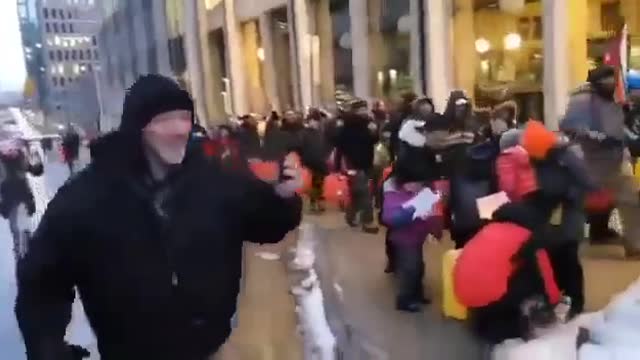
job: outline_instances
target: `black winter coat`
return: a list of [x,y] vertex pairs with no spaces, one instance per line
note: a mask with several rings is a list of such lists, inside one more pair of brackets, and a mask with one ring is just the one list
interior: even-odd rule
[[203,360],[217,350],[227,339],[231,330],[230,320],[235,312],[241,274],[242,242],[276,243],[300,223],[301,203],[299,198],[283,199],[276,195],[272,187],[252,177],[224,170],[214,161],[205,161],[198,150],[188,155],[180,170],[171,176],[166,197],[160,197],[129,164],[122,137],[115,133],[99,141],[92,150],[93,162],[82,172],[61,188],[50,204],[30,244],[30,250],[18,267],[18,291],[16,312],[30,360],[52,359],[65,360],[63,338],[70,318],[75,286],[78,290],[90,323],[96,334],[102,360],[154,359],[161,360]]
[[371,131],[368,127],[370,122],[360,119],[352,119],[344,122],[344,126],[340,130],[337,140],[335,164],[339,167],[344,158],[349,169],[358,170],[369,171],[373,168],[374,149],[375,145],[378,140],[377,131]]

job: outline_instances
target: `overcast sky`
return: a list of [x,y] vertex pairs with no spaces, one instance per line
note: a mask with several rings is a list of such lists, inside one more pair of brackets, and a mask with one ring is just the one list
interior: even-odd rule
[[21,90],[25,80],[26,72],[25,73],[23,54],[21,48],[21,40],[16,6],[18,1],[12,0],[0,0],[0,48],[2,52],[2,56],[0,56],[0,91],[17,90]]

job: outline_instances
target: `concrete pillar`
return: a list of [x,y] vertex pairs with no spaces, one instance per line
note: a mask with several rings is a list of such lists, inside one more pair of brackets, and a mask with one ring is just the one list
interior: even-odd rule
[[333,35],[332,20],[330,10],[330,0],[318,0],[316,3],[316,23],[315,32],[319,39],[319,44],[320,90],[320,101],[324,104],[330,104],[335,102],[335,76],[333,48]]
[[369,47],[365,44],[369,44],[369,29],[367,0],[349,0],[349,10],[351,22],[351,34],[354,92],[355,96],[369,101],[371,97],[370,86],[370,76]]
[[572,15],[567,18],[569,25],[568,38],[568,47],[572,50],[568,53],[569,57],[569,75],[568,84],[570,90],[585,82],[588,74],[589,66],[588,62],[587,37],[589,23],[588,4],[588,0],[567,0],[567,12]]
[[452,68],[450,44],[452,40],[451,35],[451,26],[450,9],[446,0],[424,0],[425,17],[424,28],[425,40],[425,70],[427,95],[432,97],[437,111],[443,112],[452,86]]
[[[207,35],[208,51],[207,55],[210,71],[210,75],[207,80],[211,86],[212,98],[210,113],[212,117],[209,122],[212,125],[223,123],[226,117],[224,99],[222,93],[225,91],[222,79],[225,71],[225,64],[220,53],[221,49],[219,47],[213,32],[209,32]],[[215,30],[219,32],[223,30]]]
[[629,33],[632,34],[636,34],[640,33],[640,2],[636,0],[621,0],[620,7],[621,15],[624,16],[625,20],[627,24]]
[[262,86],[262,80],[260,59],[258,57],[259,42],[258,35],[258,26],[257,21],[252,20],[241,25],[244,51],[246,89],[251,96],[248,97],[249,108],[251,112],[266,114],[266,103]]
[[383,86],[385,81],[389,76],[385,69],[388,63],[387,56],[387,52],[385,48],[383,35],[381,31],[382,27],[382,5],[380,0],[368,0],[368,48],[366,49],[369,61],[369,86],[371,98],[382,98],[384,94]]
[[278,77],[274,47],[274,37],[272,25],[272,18],[270,13],[262,13],[258,19],[262,46],[264,54],[263,69],[264,89],[267,101],[275,111],[282,112],[278,91],[277,78]]
[[157,44],[156,49],[156,59],[158,66],[158,73],[165,75],[171,75],[171,70],[169,57],[167,24],[166,11],[166,7],[164,6],[164,2],[157,2],[152,2],[154,33],[155,38],[153,41]]
[[205,123],[208,116],[205,105],[206,99],[204,95],[204,85],[202,79],[202,70],[200,46],[198,12],[197,0],[184,0],[185,47],[187,62],[187,71],[189,79],[190,91],[195,103],[196,111],[199,120],[201,124]]
[[223,106],[215,99],[220,96],[220,90],[216,89],[215,82],[222,82],[218,74],[214,75],[213,71],[209,35],[208,11],[204,1],[197,1],[198,29],[198,36],[200,48],[200,52],[201,74],[203,86],[203,100],[208,116],[205,120],[208,126],[214,125],[215,119],[222,119],[224,114]]
[[454,50],[454,57],[455,87],[466,91],[469,96],[473,98],[475,89],[476,75],[477,53],[475,49],[475,42],[476,38],[474,24],[474,0],[455,0],[456,11],[453,20],[453,24],[454,40],[453,44]]
[[313,105],[312,62],[311,46],[312,38],[310,31],[309,10],[307,0],[289,0],[289,22],[292,29],[292,54],[294,54],[294,59],[293,63],[296,74],[294,78],[296,82],[295,88],[297,93],[296,100],[297,108],[304,109]]
[[133,26],[134,34],[130,34],[130,36],[134,36],[135,40],[134,42],[135,46],[135,54],[131,54],[137,57],[136,65],[137,69],[133,69],[139,74],[147,74],[149,73],[147,48],[153,39],[147,39],[147,33],[145,29],[145,16],[142,1],[138,1],[134,2],[131,2],[127,5],[131,6],[131,10],[133,13]]
[[409,15],[411,20],[410,47],[410,70],[413,81],[413,91],[417,94],[423,94],[425,90],[423,88],[424,79],[421,59],[426,55],[423,53],[424,49],[422,48],[421,39],[423,31],[420,27],[424,20],[424,13],[422,13],[423,4],[423,0],[410,0],[410,10]]
[[566,35],[567,31],[568,8],[565,2],[553,0],[543,0],[543,44],[545,52],[544,57],[544,107],[545,123],[551,130],[558,130],[559,121],[565,113],[568,100],[568,94],[569,88],[568,83],[568,47],[569,43]]
[[232,108],[235,115],[240,115],[248,113],[246,86],[244,72],[244,56],[242,46],[241,34],[235,13],[234,0],[224,0],[224,15],[225,23],[224,27],[225,39],[225,43],[227,51],[227,73],[229,74],[230,86],[230,93],[232,101]]

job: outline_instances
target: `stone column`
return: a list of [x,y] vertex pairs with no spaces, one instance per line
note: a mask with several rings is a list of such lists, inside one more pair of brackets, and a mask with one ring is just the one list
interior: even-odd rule
[[424,13],[422,13],[423,4],[423,0],[410,0],[410,10],[409,15],[411,20],[410,47],[410,66],[411,76],[413,80],[413,91],[417,94],[423,94],[424,92],[423,85],[424,79],[421,59],[427,54],[422,54],[423,50],[421,44],[421,39],[424,29],[419,28],[424,18]]
[[624,16],[625,20],[627,24],[629,33],[632,34],[636,34],[640,33],[640,2],[636,0],[621,0],[620,5],[621,16]]
[[370,86],[371,82],[370,77],[369,46],[369,29],[367,0],[349,0],[349,10],[351,22],[351,34],[352,56],[354,90],[355,96],[369,101],[371,97]]
[[223,107],[221,102],[216,100],[220,97],[220,89],[217,89],[215,82],[221,83],[219,72],[214,74],[213,61],[211,54],[211,45],[209,41],[209,19],[208,12],[205,1],[197,1],[198,25],[198,31],[200,48],[201,74],[204,94],[203,98],[208,116],[205,123],[211,127],[217,119],[221,119],[224,115]]
[[201,124],[204,124],[208,118],[205,104],[204,87],[202,79],[202,71],[200,45],[199,30],[198,11],[197,0],[185,0],[184,3],[185,45],[190,88],[191,94],[194,100],[198,118]]
[[543,0],[543,16],[544,66],[544,108],[545,122],[548,127],[553,130],[557,130],[561,117],[565,114],[568,97],[568,48],[567,30],[568,8],[566,3],[554,0]]
[[454,40],[453,44],[454,48],[454,57],[455,87],[466,91],[468,95],[472,98],[474,97],[476,74],[477,54],[475,48],[474,9],[474,0],[455,0],[456,11],[453,21]]
[[380,98],[384,95],[383,90],[383,86],[385,81],[390,78],[389,73],[385,71],[385,67],[388,63],[387,56],[385,49],[384,39],[382,33],[382,5],[380,0],[369,0],[367,16],[368,20],[368,48],[365,47],[367,43],[363,46],[367,52],[369,63],[369,87],[370,91],[369,93],[372,98]]
[[227,51],[227,71],[231,85],[230,94],[232,101],[232,108],[235,115],[240,115],[248,113],[246,86],[244,71],[244,56],[242,46],[241,34],[235,14],[234,0],[224,0],[224,15],[225,23],[224,27],[225,39],[225,43]]
[[276,61],[274,47],[274,38],[272,24],[272,18],[270,13],[264,13],[260,15],[258,22],[259,22],[260,35],[264,54],[263,69],[264,89],[267,101],[275,111],[282,112],[278,91],[277,81],[278,73],[277,75]]
[[299,109],[305,109],[313,105],[313,94],[312,73],[311,36],[309,24],[309,13],[307,0],[289,0],[289,22],[292,27],[292,40],[293,38],[292,54],[294,54],[294,66],[296,73],[294,78],[296,82],[295,88],[297,93],[297,99],[296,104]]
[[159,73],[167,76],[172,74],[170,65],[168,45],[168,37],[167,26],[166,9],[163,2],[152,2],[154,33],[155,39],[151,40],[155,42],[156,46],[156,59],[158,66],[158,71]]
[[[588,61],[587,36],[589,23],[588,4],[587,0],[567,0],[568,14],[572,14],[565,20],[569,22],[568,41],[568,47],[572,50],[568,53],[569,57],[569,73],[568,84],[570,90],[585,82],[588,74],[589,66]],[[545,53],[547,49],[545,46]]]
[[319,44],[320,52],[319,58],[320,64],[320,95],[321,103],[328,104],[335,102],[335,74],[333,48],[333,37],[332,20],[330,10],[330,0],[318,0],[316,3],[316,35],[318,36],[320,45]]
[[251,96],[248,97],[249,108],[251,112],[263,114],[267,111],[262,87],[261,74],[261,65],[258,56],[258,30],[257,21],[252,20],[241,25],[243,38],[243,42],[245,66],[246,89]]
[[451,35],[451,25],[450,8],[445,0],[424,0],[425,17],[424,28],[425,40],[425,70],[427,95],[433,98],[436,110],[442,112],[445,108],[452,84],[451,78],[452,70],[452,65],[450,53]]

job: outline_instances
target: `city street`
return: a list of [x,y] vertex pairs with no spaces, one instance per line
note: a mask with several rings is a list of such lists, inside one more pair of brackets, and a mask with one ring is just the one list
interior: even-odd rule
[[[306,220],[319,224],[323,229],[327,260],[330,265],[329,275],[344,290],[344,320],[352,326],[359,339],[364,339],[368,346],[388,355],[390,359],[452,359],[471,360],[479,357],[478,346],[461,323],[443,318],[440,311],[440,261],[442,253],[452,244],[446,243],[425,246],[427,270],[426,283],[435,303],[418,314],[403,314],[394,310],[394,293],[393,278],[383,272],[384,262],[383,236],[366,235],[348,228],[336,212],[320,217],[307,216]],[[285,266],[283,260],[267,260],[257,255],[266,252],[283,254],[293,241],[295,233],[283,243],[272,246],[247,245],[243,291],[239,301],[239,325],[221,355],[222,360],[301,360],[301,338],[297,334],[293,300],[289,294]],[[600,246],[584,249],[588,297],[587,306],[589,311],[599,309],[607,303],[611,295],[623,289],[640,274],[640,263],[621,261],[621,248]],[[0,346],[7,359],[24,360],[22,344],[13,314],[13,304],[15,296],[15,284],[8,226],[3,219],[0,224],[2,238],[0,245]],[[74,309],[74,318],[68,332],[69,341],[95,349],[95,344],[81,308],[77,302]],[[44,183],[50,195],[68,177],[66,167],[53,160],[46,168]]]

